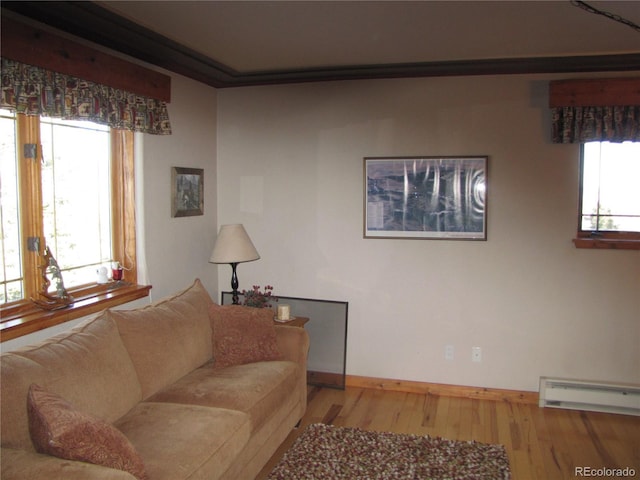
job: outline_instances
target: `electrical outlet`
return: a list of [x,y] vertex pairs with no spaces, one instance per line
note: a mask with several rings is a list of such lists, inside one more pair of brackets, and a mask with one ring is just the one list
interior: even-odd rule
[[481,347],[472,347],[472,351],[471,358],[473,362],[481,362],[482,360],[482,356]]
[[446,345],[445,348],[445,360],[450,361],[452,361],[454,358],[454,349],[453,345]]

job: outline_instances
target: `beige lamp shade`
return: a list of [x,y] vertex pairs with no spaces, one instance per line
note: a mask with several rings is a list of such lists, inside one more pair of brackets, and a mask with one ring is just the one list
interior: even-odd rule
[[218,264],[231,263],[240,263],[258,260],[260,257],[252,242],[242,224],[232,224],[230,225],[222,225],[215,243],[209,262]]

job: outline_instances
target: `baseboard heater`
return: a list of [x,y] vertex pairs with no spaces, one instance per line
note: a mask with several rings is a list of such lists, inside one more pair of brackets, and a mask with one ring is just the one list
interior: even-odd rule
[[545,377],[540,377],[539,406],[591,411],[623,414],[640,416],[640,385],[627,384]]

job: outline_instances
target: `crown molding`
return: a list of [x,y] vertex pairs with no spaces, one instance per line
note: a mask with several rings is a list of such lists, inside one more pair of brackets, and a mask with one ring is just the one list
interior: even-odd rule
[[60,1],[35,2],[31,1],[2,1],[3,15],[11,12],[137,59],[217,88],[340,80],[421,77],[556,73],[605,72],[640,70],[640,53],[611,55],[567,56],[524,58],[504,58],[477,60],[462,60],[378,65],[358,65],[333,67],[252,72],[239,72],[118,15],[92,2]]

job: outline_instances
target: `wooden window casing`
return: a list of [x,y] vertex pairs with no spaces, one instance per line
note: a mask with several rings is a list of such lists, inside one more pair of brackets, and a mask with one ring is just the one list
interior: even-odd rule
[[[71,307],[54,311],[43,311],[29,301],[40,289],[39,276],[32,273],[25,274],[24,300],[0,306],[0,341],[8,340],[97,312],[103,309],[148,296],[150,286],[137,285],[137,266],[135,232],[135,204],[133,138],[133,132],[112,129],[111,138],[112,163],[112,257],[125,268],[123,279],[130,285],[114,289],[112,284],[102,285],[88,285],[67,289],[76,301]],[[1,33],[2,57],[34,65],[168,102],[171,98],[171,77],[113,56],[38,27],[3,15]],[[20,172],[22,196],[28,198],[27,203],[22,203],[21,219],[23,254],[23,272],[38,272],[39,259],[37,253],[27,251],[26,240],[30,236],[40,238],[40,245],[44,245],[42,214],[42,195],[40,189],[41,149],[37,148],[37,159],[25,160],[23,143],[39,143],[39,124],[37,116],[20,122],[17,142],[20,158]]]
[[[549,107],[555,107],[576,106],[583,107],[640,105],[640,77],[623,77],[621,78],[580,79],[551,81],[549,88]],[[585,231],[580,228],[580,220],[582,212],[578,212],[578,228],[576,238],[572,239],[577,248],[640,250],[640,232],[597,232]],[[582,196],[582,171],[581,173],[580,193]]]
[[619,230],[615,231],[603,230],[598,229],[588,230],[582,228],[583,206],[583,183],[584,177],[583,173],[584,151],[584,146],[581,147],[580,189],[579,208],[577,220],[578,227],[576,237],[572,240],[576,248],[603,249],[636,250],[640,250],[640,232]]
[[[111,197],[112,219],[112,258],[125,267],[123,279],[127,285],[108,284],[104,285],[90,284],[67,289],[75,301],[73,305],[65,309],[50,311],[40,309],[31,302],[29,298],[36,298],[41,288],[40,257],[37,251],[30,251],[26,246],[28,237],[38,238],[41,249],[44,245],[41,179],[42,155],[40,145],[39,118],[18,114],[17,141],[21,195],[21,226],[24,287],[24,299],[4,305],[0,309],[0,341],[8,340],[71,320],[83,317],[107,308],[129,302],[147,296],[151,287],[137,285],[135,222],[134,133],[121,130],[111,130],[111,166],[112,186]],[[36,158],[26,158],[24,144],[38,144]]]

